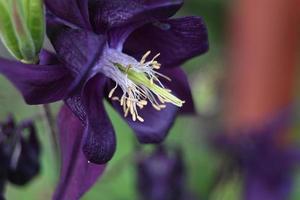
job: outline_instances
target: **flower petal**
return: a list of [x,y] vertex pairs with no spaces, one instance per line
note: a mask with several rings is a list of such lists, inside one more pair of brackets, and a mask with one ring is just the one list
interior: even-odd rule
[[[7,60],[0,57],[0,72],[7,78],[19,89],[23,96],[25,100],[28,104],[41,104],[54,102],[60,100],[64,98],[69,87],[72,81],[69,71],[62,65],[57,63],[48,65],[29,65],[14,61]],[[43,52],[41,58],[46,63],[50,56],[47,52]],[[44,56],[48,56],[48,58],[43,58]]]
[[[39,173],[40,169],[40,146],[39,141],[37,137],[36,129],[32,121],[26,121],[22,123],[22,125],[18,128],[19,134],[21,138],[15,150],[20,149],[20,153],[16,160],[12,159],[8,171],[8,177],[9,181],[17,185],[22,185],[26,184],[34,177]],[[28,138],[24,138],[23,134],[25,130],[29,130],[29,134]]]
[[73,76],[77,78],[76,79],[73,84],[71,88],[72,91],[77,89],[78,86],[83,86],[84,82],[87,80],[89,75],[91,75],[91,69],[96,65],[102,54],[102,51],[106,43],[106,39],[101,36],[88,31],[77,29],[72,29],[57,23],[49,18],[47,22],[48,27],[47,32],[51,42],[55,49],[58,55],[58,58],[63,62],[65,66],[73,72]]
[[150,50],[155,54],[159,53],[161,54],[158,60],[163,66],[168,67],[172,67],[177,66],[181,64],[187,60],[195,56],[202,54],[208,50],[208,39],[207,30],[202,18],[198,17],[185,17],[176,19],[164,20],[146,25],[138,29],[131,34],[127,40],[124,45],[124,51],[133,56],[137,59],[140,59],[146,52]]
[[58,119],[58,126],[60,131],[59,138],[61,147],[62,159],[62,164],[60,180],[53,199],[56,200],[75,200],[80,198],[85,192],[89,190],[92,186],[103,173],[106,165],[97,165],[88,162],[82,151],[80,147],[82,140],[84,129],[81,122],[71,111],[67,106],[63,106],[60,112]]
[[137,167],[137,183],[138,192],[140,193],[141,199],[158,200],[173,200],[177,199],[188,200],[188,198],[184,198],[186,191],[186,185],[185,168],[184,163],[180,149],[175,149],[168,147],[158,146],[150,155],[142,154],[138,160]]
[[150,21],[161,19],[165,19],[175,14],[180,7],[182,6],[183,2],[182,0],[150,0],[146,1],[134,0],[113,0],[115,1],[107,0],[103,0],[99,1],[92,1],[90,4],[90,13],[91,23],[93,24],[94,28],[97,33],[102,33],[112,28],[142,22],[146,23]]
[[136,23],[129,25],[125,25],[127,26],[113,28],[109,30],[108,35],[108,39],[109,47],[117,50],[122,51],[124,43],[130,34],[139,27],[145,23],[146,22],[139,22],[141,23]]
[[[178,107],[175,106],[171,104],[168,104],[166,108],[160,111],[155,110],[151,105],[148,105],[139,112],[140,116],[144,118],[145,122],[135,122],[129,117],[125,118],[125,119],[137,135],[138,139],[141,143],[160,143],[164,140],[173,124],[178,110]],[[117,105],[113,106],[123,115],[121,107],[118,103]]]
[[288,175],[284,177],[279,177],[281,178],[281,180],[276,180],[278,177],[274,177],[273,180],[265,180],[262,178],[254,174],[248,174],[246,178],[245,189],[245,199],[248,200],[263,200],[267,199],[278,200],[289,199],[290,194],[292,190],[292,180],[290,176]]
[[83,142],[83,151],[87,159],[91,162],[98,164],[102,164],[108,162],[112,157],[115,151],[116,147],[116,140],[114,130],[112,125],[106,113],[103,103],[103,91],[106,80],[100,75],[98,75],[93,78],[89,80],[85,86],[81,95],[76,95],[66,101],[68,105],[71,109],[82,121],[85,126]]
[[73,24],[86,29],[91,29],[91,26],[89,21],[88,4],[88,0],[45,0],[46,8],[59,18]]

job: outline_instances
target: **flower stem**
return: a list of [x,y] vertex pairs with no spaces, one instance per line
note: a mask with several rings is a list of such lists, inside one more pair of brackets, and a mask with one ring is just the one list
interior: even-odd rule
[[56,127],[54,117],[49,104],[44,104],[43,107],[44,113],[46,120],[51,139],[51,145],[53,150],[54,158],[57,164],[58,162],[59,148],[58,144]]

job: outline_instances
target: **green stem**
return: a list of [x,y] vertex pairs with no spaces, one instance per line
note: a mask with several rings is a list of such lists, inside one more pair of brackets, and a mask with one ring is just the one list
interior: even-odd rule
[[51,108],[49,104],[44,104],[43,107],[44,113],[46,120],[47,124],[51,139],[51,145],[53,150],[54,158],[56,162],[57,163],[58,163],[59,147],[58,143],[57,134],[56,128],[55,119],[51,110]]

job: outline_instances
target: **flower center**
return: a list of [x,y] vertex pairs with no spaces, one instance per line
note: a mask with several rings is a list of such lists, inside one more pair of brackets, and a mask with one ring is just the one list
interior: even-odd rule
[[[161,64],[156,61],[160,54],[158,54],[151,59],[147,61],[147,59],[152,52],[149,51],[143,56],[139,62],[135,59],[123,53],[113,49],[107,49],[102,56],[101,66],[99,66],[99,70],[105,75],[115,81],[116,85],[109,93],[108,97],[115,101],[118,101],[122,107],[124,112],[124,116],[127,117],[129,113],[134,121],[144,122],[144,120],[138,113],[139,109],[142,109],[149,103],[157,110],[159,111],[167,107],[166,103],[171,103],[181,108],[184,102],[172,94],[170,90],[166,88],[158,78],[163,78],[171,82],[170,78],[156,71],[161,68]],[[115,91],[119,86],[123,93],[121,96],[114,96]]]

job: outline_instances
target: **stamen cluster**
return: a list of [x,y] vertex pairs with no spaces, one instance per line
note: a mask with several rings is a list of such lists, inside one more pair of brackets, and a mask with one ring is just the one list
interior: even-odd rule
[[[110,91],[108,97],[115,101],[119,101],[122,107],[124,112],[124,116],[126,117],[130,114],[133,121],[137,120],[144,123],[144,119],[138,114],[138,109],[143,109],[149,102],[155,109],[159,111],[162,109],[166,108],[166,103],[171,103],[179,107],[183,105],[184,101],[181,100],[171,94],[171,90],[165,88],[161,81],[160,82],[159,77],[165,78],[166,80],[171,81],[170,78],[156,71],[156,70],[160,69],[161,65],[160,63],[156,61],[160,54],[155,55],[150,61],[146,61],[151,53],[149,50],[141,59],[139,62],[134,59],[134,62],[130,63],[122,63],[110,61],[113,66],[123,73],[123,79],[121,82],[118,78],[113,78],[116,84],[114,88]],[[123,92],[122,97],[113,96],[114,93],[119,85]],[[132,57],[130,61],[133,61]]]

